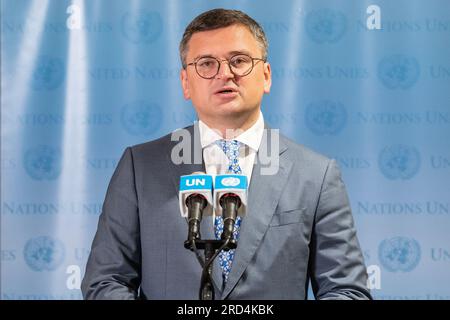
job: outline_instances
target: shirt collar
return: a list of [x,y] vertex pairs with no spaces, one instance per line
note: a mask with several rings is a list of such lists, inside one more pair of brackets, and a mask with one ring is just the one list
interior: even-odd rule
[[[262,138],[264,130],[264,119],[261,111],[257,120],[251,127],[234,139],[248,146],[253,150],[258,151]],[[207,126],[203,121],[199,120],[199,124],[200,138],[202,148],[206,147],[218,140],[222,139],[221,135],[217,132]]]

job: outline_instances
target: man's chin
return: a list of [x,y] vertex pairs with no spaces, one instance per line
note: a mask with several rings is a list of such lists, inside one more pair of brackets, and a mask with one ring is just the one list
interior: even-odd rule
[[236,118],[240,117],[244,114],[246,113],[244,109],[238,106],[228,105],[220,105],[219,107],[218,105],[215,114],[221,116],[221,117],[232,118]]

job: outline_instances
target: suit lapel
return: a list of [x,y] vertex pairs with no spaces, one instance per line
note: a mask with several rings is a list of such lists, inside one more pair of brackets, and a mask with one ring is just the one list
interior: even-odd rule
[[[280,156],[279,171],[274,175],[261,175],[261,161],[257,158],[253,169],[248,196],[248,203],[247,212],[242,223],[238,245],[230,274],[222,295],[222,299],[226,298],[234,288],[246,269],[257,250],[266,231],[274,213],[283,189],[285,185],[292,167],[292,163],[288,160],[284,159]],[[266,152],[270,148],[267,144],[267,130],[265,130],[258,155],[262,152]],[[279,156],[288,148],[280,138],[279,151]]]
[[[168,172],[172,174],[172,179],[178,195],[179,189],[180,176],[192,174],[194,172],[205,172],[205,168],[202,155],[202,150],[200,140],[200,136],[197,121],[194,125],[181,130],[185,130],[185,134],[189,136],[190,141],[184,144],[190,147],[190,159],[189,163],[175,164],[172,160],[172,151],[175,145],[179,143],[184,143],[176,141],[171,143],[169,148],[167,151],[168,163],[172,164],[171,165],[173,169]],[[188,138],[187,136],[182,139]]]

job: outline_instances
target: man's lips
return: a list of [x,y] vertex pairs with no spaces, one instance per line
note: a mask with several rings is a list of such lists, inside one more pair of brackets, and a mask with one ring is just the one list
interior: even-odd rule
[[225,94],[237,94],[238,90],[232,87],[223,87],[219,89],[213,94],[227,95]]

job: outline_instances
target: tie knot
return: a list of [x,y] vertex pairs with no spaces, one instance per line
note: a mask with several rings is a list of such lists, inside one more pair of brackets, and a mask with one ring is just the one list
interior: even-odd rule
[[227,171],[230,173],[240,174],[243,172],[242,171],[239,165],[239,149],[241,145],[240,141],[234,140],[226,140],[222,139],[216,141],[217,145],[221,148],[228,159],[229,163]]
[[239,153],[239,149],[241,144],[239,141],[235,140],[230,140],[220,139],[222,140],[217,140],[217,143],[219,146],[227,156],[229,155],[236,154],[236,158],[237,157]]

